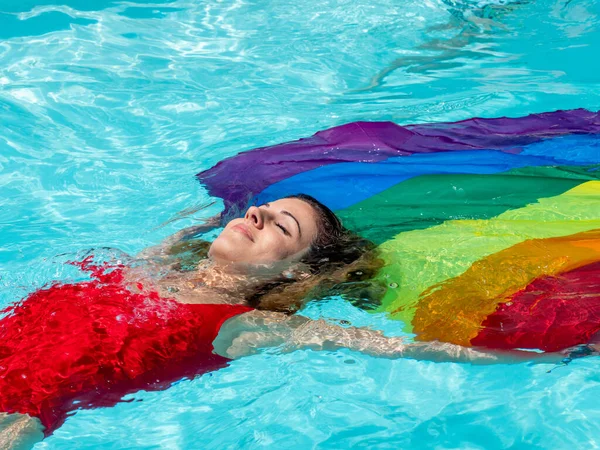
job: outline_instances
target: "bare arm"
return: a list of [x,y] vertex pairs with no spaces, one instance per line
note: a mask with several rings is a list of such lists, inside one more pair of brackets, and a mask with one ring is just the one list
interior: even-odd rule
[[150,247],[141,251],[137,256],[139,259],[148,259],[163,256],[168,253],[173,246],[182,241],[189,239],[198,234],[210,231],[220,226],[220,213],[218,215],[211,217],[201,224],[185,228],[166,238],[163,242],[158,245]]
[[44,428],[38,418],[33,418],[25,414],[12,414],[0,413],[0,449],[23,450],[31,449],[36,443],[41,441],[44,437],[43,430]]
[[225,323],[214,343],[215,352],[229,358],[236,358],[256,353],[265,348],[277,347],[284,352],[302,348],[309,348],[315,350],[333,350],[345,348],[378,357],[393,358],[406,358],[442,362],[461,362],[475,364],[516,363],[528,361],[542,363],[558,363],[565,357],[565,353],[539,353],[523,351],[490,351],[438,342],[423,342],[407,343],[401,338],[384,336],[383,333],[365,328],[343,327],[320,320],[314,321],[301,316],[287,316],[283,314],[259,311],[255,311],[234,318]]

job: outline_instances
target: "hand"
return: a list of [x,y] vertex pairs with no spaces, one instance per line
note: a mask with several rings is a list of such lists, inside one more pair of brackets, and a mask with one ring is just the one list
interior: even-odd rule
[[563,360],[564,363],[568,363],[574,359],[580,358],[588,356],[596,356],[600,355],[600,352],[597,344],[583,344],[579,345],[565,349],[560,352],[559,353],[566,357]]

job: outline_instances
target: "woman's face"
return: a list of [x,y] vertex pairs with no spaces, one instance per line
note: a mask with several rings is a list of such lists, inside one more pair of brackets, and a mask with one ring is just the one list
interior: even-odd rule
[[257,207],[250,207],[243,218],[235,219],[229,222],[221,233],[211,246],[209,252],[210,257],[218,263],[227,264],[272,265],[278,262],[292,262],[297,261],[307,252],[317,235],[317,216],[312,206],[302,200],[294,198],[285,198]]

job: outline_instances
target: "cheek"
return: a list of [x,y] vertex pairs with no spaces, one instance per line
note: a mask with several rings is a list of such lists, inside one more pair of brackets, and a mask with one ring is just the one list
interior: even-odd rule
[[261,256],[263,256],[265,260],[276,261],[283,260],[300,252],[304,249],[303,248],[300,243],[292,241],[285,236],[275,233],[265,237],[261,245]]
[[286,253],[285,243],[280,240],[275,234],[264,233],[260,238],[255,249],[257,256],[261,256],[267,259],[275,260],[281,258],[277,257]]

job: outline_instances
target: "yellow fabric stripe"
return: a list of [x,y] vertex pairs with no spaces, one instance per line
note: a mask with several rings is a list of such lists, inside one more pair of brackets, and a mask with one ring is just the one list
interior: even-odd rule
[[387,264],[377,277],[389,286],[379,310],[391,312],[393,317],[405,321],[410,330],[415,310],[424,291],[433,286],[464,273],[474,262],[526,240],[570,235],[594,229],[600,229],[600,181],[588,181],[558,196],[542,199],[525,207],[507,211],[489,220],[461,220],[449,221],[434,227],[400,233],[393,239],[384,243],[379,247]]

